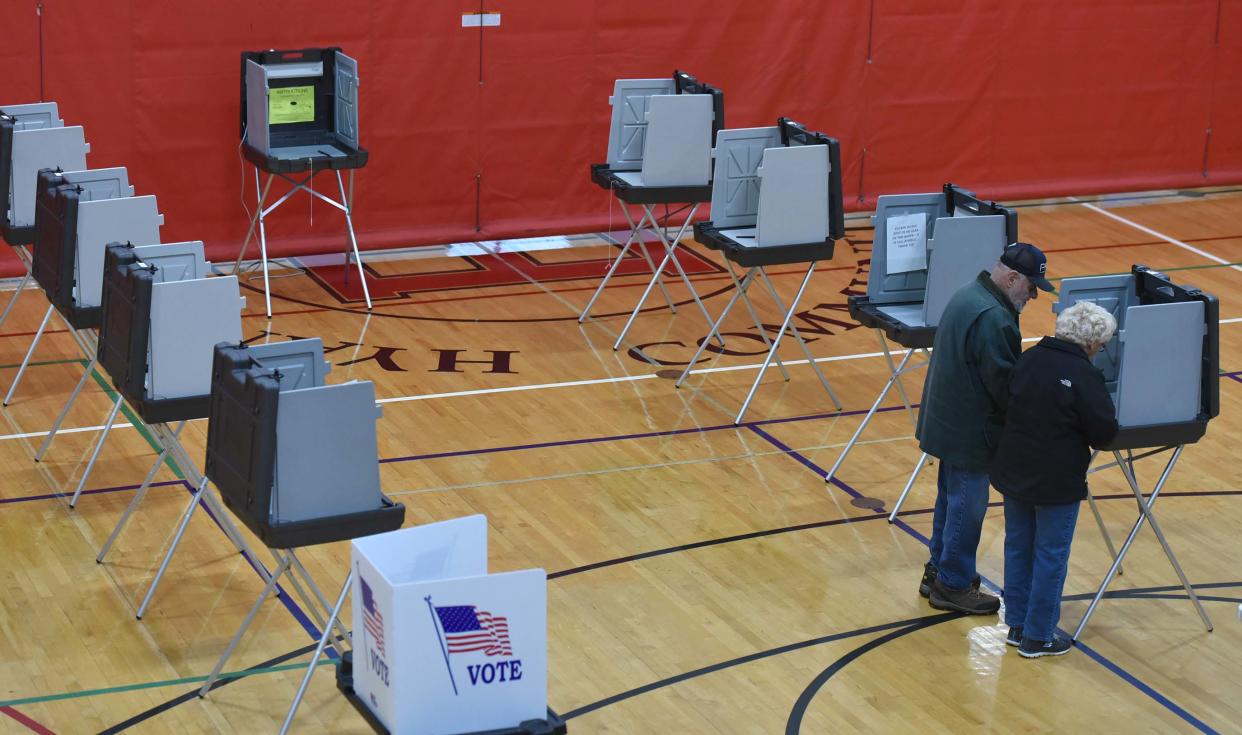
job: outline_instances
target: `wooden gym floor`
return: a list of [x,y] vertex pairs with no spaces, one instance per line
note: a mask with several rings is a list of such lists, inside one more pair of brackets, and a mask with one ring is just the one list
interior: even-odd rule
[[[618,352],[610,346],[647,279],[636,266],[613,281],[585,325],[575,320],[614,249],[593,238],[508,243],[368,257],[377,307],[369,319],[337,259],[309,259],[273,280],[275,318],[266,322],[254,271],[248,277],[247,339],[322,336],[334,368],[329,380],[371,379],[385,405],[379,439],[383,488],[406,506],[409,525],[483,512],[489,519],[492,570],[542,567],[549,572],[549,701],[576,733],[736,733],[880,731],[1242,731],[1239,691],[1242,501],[1236,440],[1242,433],[1242,255],[1242,193],[1217,190],[1036,203],[1020,207],[1021,236],[1046,248],[1052,277],[1123,272],[1141,262],[1219,296],[1221,307],[1221,412],[1202,441],[1187,448],[1155,511],[1217,627],[1206,634],[1149,529],[1141,533],[1120,576],[1075,650],[1063,658],[1028,662],[1007,648],[997,619],[940,615],[915,593],[930,531],[935,469],[924,472],[895,526],[883,520],[918,456],[908,416],[893,395],[830,486],[821,479],[888,376],[875,334],[853,325],[844,309],[846,294],[864,292],[871,231],[860,217],[814,278],[795,319],[846,408],[838,415],[806,364],[791,364],[789,383],[770,369],[742,426],[731,425],[763,353],[757,332],[740,307],[730,319],[726,352],[703,366],[737,368],[696,374],[678,391],[668,375],[683,364],[707,326],[679,282],[668,285],[679,312],[672,316],[657,291]],[[313,627],[293,601],[269,600],[227,669],[259,668],[200,700],[192,695],[262,587],[259,576],[231,549],[211,517],[198,513],[145,620],[133,615],[189,494],[167,467],[105,565],[93,559],[154,457],[149,443],[132,427],[113,431],[76,511],[66,501],[111,402],[102,377],[78,401],[44,462],[31,458],[84,366],[62,324],[41,345],[12,405],[0,412],[0,539],[5,550],[0,601],[0,731],[267,732],[277,729],[307,662]],[[1110,562],[1100,532],[1084,510],[1070,564],[1062,627],[1073,630]],[[330,666],[317,672],[296,724],[306,732],[363,733],[367,726],[336,691]],[[0,335],[0,384],[7,388],[47,304],[39,291],[27,291]],[[728,298],[729,282],[716,255],[688,241],[681,256],[713,316]],[[1092,476],[1110,534],[1123,539],[1137,512],[1119,471]],[[334,544],[301,555],[330,596],[345,576],[348,545]],[[980,572],[996,584],[1002,580],[1002,511],[994,501],[979,551]],[[1021,326],[1027,339],[1048,333],[1053,321],[1046,295],[1029,305]],[[785,266],[772,278],[787,301],[801,280],[802,269]],[[206,421],[184,430],[191,455],[201,463]],[[756,288],[755,305],[772,329],[780,315]],[[1150,488],[1164,463],[1140,461],[1140,482]],[[791,363],[804,357],[789,340],[781,352]],[[906,383],[917,401],[921,373]]]

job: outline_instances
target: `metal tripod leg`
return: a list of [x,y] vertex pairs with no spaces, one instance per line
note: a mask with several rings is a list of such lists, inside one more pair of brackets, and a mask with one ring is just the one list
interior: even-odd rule
[[[169,448],[163,447],[122,516],[97,555],[96,562],[103,563],[104,559],[137,507],[141,503],[149,489],[150,485],[159,469],[169,454]],[[183,420],[174,432],[174,437],[178,436],[186,424]]]
[[900,375],[905,369],[914,353],[913,349],[909,350],[900,363],[893,371],[889,379],[832,466],[825,475],[825,482],[830,482],[859,438]]
[[[675,268],[712,329],[707,336],[708,341],[714,336],[720,344],[724,346],[724,339],[716,332],[711,318],[681,266],[675,255],[675,245],[671,245],[663,230],[658,227],[650,205],[643,205],[644,212],[643,221],[650,219],[654,229],[665,250],[664,256],[613,345],[613,351],[617,350],[637,317],[655,285],[659,283],[670,260],[674,263]],[[674,243],[679,242],[690,224],[698,205],[694,204],[679,229]]]
[[15,305],[20,294],[28,284],[32,276],[28,268],[26,273],[14,292],[2,313],[0,313],[0,326],[5,322]]
[[1144,499],[1133,472],[1133,467],[1122,459],[1120,452],[1113,453],[1127,481],[1139,504],[1140,513],[1131,530],[1073,635],[1073,640],[1078,640],[1120,566],[1145,521],[1150,521],[1153,529],[1190,600],[1194,605],[1207,631],[1212,631],[1213,627],[1193,587],[1189,582],[1166,540],[1152,512],[1152,508],[1185,446],[1179,446],[1174,449],[1173,454],[1150,495]]
[[88,364],[85,371],[52,425],[51,429],[37,451],[34,459],[37,463],[43,458],[71,408],[90,377],[97,363],[98,359],[97,354]]
[[[371,310],[372,304],[363,266],[359,252],[352,222],[352,206],[351,197],[347,196],[340,172],[338,169],[336,175],[346,221],[350,242],[357,267],[364,294],[367,309]],[[348,268],[348,253],[346,264]]]
[[[579,323],[583,323],[588,316],[595,303],[606,287],[608,282],[622,263],[629,249],[637,242],[637,250],[647,262],[653,273],[655,273],[655,264],[646,248],[641,241],[641,228],[636,228],[626,206],[623,201],[621,209],[630,227],[630,233],[619,254],[605,274],[598,287],[591,297],[578,319]],[[676,314],[676,307],[662,282],[659,285],[662,293],[672,312]],[[645,222],[645,214],[641,221]]]
[[187,528],[190,518],[203,495],[207,486],[208,480],[205,476],[200,482],[188,505],[183,513],[172,542],[168,551],[162,561],[151,586],[145,596],[136,615],[137,619],[141,620],[151,600],[153,595],[171,560],[172,556]]
[[742,279],[741,283],[731,296],[717,319],[712,325],[709,335],[700,341],[695,353],[675,383],[675,388],[680,388],[683,383],[690,373],[710,340],[710,335],[718,333],[721,325],[739,299],[749,289],[757,274],[759,268],[751,268]]
[[[747,309],[766,348],[771,350],[771,342],[767,335],[766,330],[746,291],[740,291],[740,284],[737,278],[731,262],[726,258],[724,262],[735,290],[739,290],[741,298]],[[789,381],[791,377],[780,356],[776,354],[775,359],[785,381]]]
[[[779,347],[780,342],[786,331],[789,330],[794,311],[802,296],[808,286],[815,269],[815,263],[811,262],[788,311],[785,312],[785,316],[781,326],[773,339],[772,346],[767,355],[734,422],[735,425],[741,425],[743,417],[766,371]],[[835,403],[837,398],[831,392],[831,388],[827,388]],[[762,267],[758,271],[763,275]],[[782,305],[781,310],[785,311]]]
[[289,729],[307,689],[311,678],[316,668],[325,646],[332,637],[333,621],[339,622],[340,613],[352,584],[354,572],[352,568],[343,585],[335,605],[332,609],[328,625],[324,626],[323,631],[298,690],[287,714],[280,731],[281,735],[285,735]]
[[117,414],[124,398],[118,393],[105,424],[86,467],[83,472],[77,487],[69,503],[69,508],[74,508],[82,492],[107,437],[112,428]]
[[[877,328],[875,332],[883,352],[886,362],[891,374],[896,378],[896,387],[911,423],[913,430],[917,431],[917,420],[912,408],[908,395],[900,378],[900,374],[895,368],[892,356],[882,330]],[[913,347],[908,351],[913,352]]]
[[204,698],[217,680],[227,661],[234,651],[263,604],[276,586],[278,579],[289,569],[291,558],[287,553],[268,581],[260,595],[216,664],[208,678],[197,692],[200,698]]
[[[801,347],[802,352],[838,411],[843,410],[843,405],[838,398],[816,360],[811,353],[808,346],[791,318],[786,318],[790,332]],[[771,297],[780,311],[785,312],[784,304],[763,268],[759,268],[759,273]],[[790,317],[794,314],[802,294],[801,288],[790,307],[789,313]],[[808,268],[807,280],[816,265],[813,261]]]
[[8,406],[14,393],[22,378],[35,349],[42,336],[55,307],[50,304],[26,354],[19,368],[18,372],[3,401],[3,406]]
[[[1115,559],[1117,553],[1109,533],[1105,525],[1100,511],[1093,495],[1088,487],[1087,499],[1088,503],[1098,527],[1102,535],[1111,559]],[[1093,450],[1089,462],[1088,466],[1094,462],[1099,453],[1099,450]],[[1118,575],[1124,574],[1124,570],[1120,565],[1118,571]]]
[[266,186],[260,188],[259,168],[254,168],[256,191],[258,199],[257,209],[251,220],[249,229],[234,266],[233,275],[239,275],[240,267],[261,215],[272,181],[274,177],[269,174]]
[[[300,573],[321,609],[325,611],[330,610],[331,606],[313,578],[302,564],[296,554],[290,551],[293,558],[290,574],[290,580],[295,581]],[[343,622],[338,619],[329,618],[328,620],[317,620],[317,624],[321,625],[326,630],[334,624],[337,628],[337,632],[343,641],[352,642],[352,636]],[[295,590],[299,596],[306,600],[311,600],[299,584],[295,586]],[[314,605],[307,604],[309,608],[315,609]],[[340,649],[336,649],[339,654],[344,653]]]
[[914,483],[924,467],[928,459],[928,455],[923,452],[899,498],[888,517],[889,524],[895,522],[900,510],[912,488]]

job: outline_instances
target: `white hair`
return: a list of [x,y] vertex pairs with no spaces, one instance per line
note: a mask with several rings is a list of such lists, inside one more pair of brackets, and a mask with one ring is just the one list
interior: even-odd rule
[[1079,301],[1061,312],[1057,317],[1055,331],[1056,337],[1074,343],[1087,350],[1095,345],[1108,342],[1117,330],[1117,320],[1105,309],[1090,301]]

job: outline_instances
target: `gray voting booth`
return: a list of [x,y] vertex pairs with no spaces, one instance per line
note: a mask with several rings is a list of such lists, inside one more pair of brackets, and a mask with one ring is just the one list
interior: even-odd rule
[[[824,478],[830,483],[891,390],[896,388],[913,426],[915,415],[900,376],[927,366],[937,326],[948,302],[957,290],[974,280],[980,271],[990,269],[999,259],[1006,245],[1018,241],[1018,218],[1015,210],[977,198],[974,193],[947,182],[939,193],[880,195],[873,220],[874,232],[866,296],[851,296],[848,301],[849,314],[863,326],[875,330],[891,376]],[[926,461],[924,454],[889,517],[893,520]],[[889,342],[907,348],[900,363],[894,364]],[[915,352],[921,352],[925,359],[912,363]]]
[[[368,310],[372,305],[352,221],[355,170],[366,165],[370,154],[359,145],[358,108],[358,63],[336,47],[243,52],[241,56],[241,132],[243,156],[253,165],[257,205],[233,271],[236,276],[257,226],[264,283],[266,314],[271,318],[271,308],[265,218],[300,190],[343,212],[349,237],[345,253],[346,279],[351,258],[356,264]],[[335,175],[340,200],[327,196],[310,186],[316,173],[330,169]],[[278,177],[293,187],[269,206],[267,199],[272,182]],[[348,191],[340,171],[349,170]],[[260,170],[267,173],[266,183],[260,186]],[[293,174],[305,174],[298,180]]]
[[122,400],[129,403],[136,418],[154,439],[160,451],[147,476],[96,558],[101,564],[145,494],[159,466],[167,459],[195,490],[178,523],[173,539],[136,614],[142,618],[180,542],[190,519],[200,503],[210,509],[235,547],[247,556],[265,578],[269,576],[241,534],[208,490],[205,478],[178,438],[186,422],[207,416],[213,347],[219,340],[241,340],[240,314],[244,306],[235,277],[206,277],[211,265],[204,260],[201,241],[149,246],[110,244],[106,252],[103,316],[100,327],[98,361],[110,377],[119,395],[92,458],[97,456]]
[[[1078,640],[1144,524],[1149,524],[1206,629],[1212,631],[1211,621],[1173,552],[1152,509],[1186,445],[1203,438],[1210,420],[1219,414],[1219,305],[1216,298],[1195,288],[1174,283],[1165,275],[1138,264],[1127,274],[1064,279],[1053,311],[1057,313],[1080,301],[1090,301],[1108,310],[1117,319],[1118,333],[1092,360],[1101,371],[1116,407],[1120,431],[1112,443],[1101,451],[1112,452],[1114,462],[1092,468],[1091,472],[1119,466],[1137,502],[1139,515],[1119,551],[1115,551],[1092,497],[1090,505],[1114,559],[1073,636]],[[1145,496],[1134,474],[1135,460],[1168,452],[1170,456],[1156,484]],[[1135,456],[1134,450],[1153,449]]]
[[[340,643],[352,640],[339,615],[352,580],[351,570],[333,607],[295,554],[298,548],[395,530],[404,522],[404,506],[388,499],[380,490],[376,428],[382,410],[375,402],[373,383],[365,380],[326,386],[322,343],[317,339],[248,347],[224,342],[214,348],[206,470],[230,510],[275,553],[279,565],[198,693],[207,695],[264,602],[285,574],[323,631],[313,661],[329,645],[343,655]],[[287,730],[309,681],[313,666],[308,671],[284,722]],[[302,591],[303,582],[315,598]]]
[[[775,127],[720,130],[713,151],[712,220],[695,224],[694,240],[722,253],[735,290],[675,384],[681,388],[710,340],[719,337],[721,325],[739,300],[744,303],[768,352],[734,422],[740,424],[768,367],[775,360],[787,381],[790,377],[776,351],[786,331],[793,335],[837,410],[843,407],[811,353],[792,318],[818,262],[832,258],[836,240],[844,236],[840,154],[838,141],[787,118],[779,118]],[[796,295],[787,309],[764,269],[771,265],[805,265],[806,271]],[[770,340],[747,293],[756,280],[761,281],[784,319],[775,336]],[[734,265],[747,269],[739,281]]]
[[96,346],[92,330],[98,327],[101,309],[104,251],[109,242],[159,243],[163,220],[154,195],[134,196],[125,167],[92,170],[60,172],[46,168],[39,171],[30,189],[37,197],[36,232],[37,246],[30,271],[47,295],[50,303],[14,379],[3,400],[4,406],[10,403],[54,311],[61,315],[87,359],[93,359]]
[[79,170],[86,168],[85,156],[89,149],[82,126],[65,126],[55,102],[0,106],[0,209],[0,231],[5,241],[13,247],[27,271],[0,316],[0,324],[4,323],[31,278],[32,256],[28,248],[35,240],[35,196],[37,172],[41,169]]
[[[617,350],[654,288],[658,285],[671,312],[677,309],[661,280],[670,263],[709,324],[711,319],[677,258],[676,245],[685,234],[699,206],[710,199],[710,149],[713,135],[724,126],[723,92],[684,72],[675,71],[671,78],[616,80],[609,102],[612,108],[606,163],[590,165],[591,181],[615,195],[631,232],[621,250],[578,318],[580,323],[586,320],[600,294],[634,245],[654,273],[612,347]],[[685,216],[672,237],[668,214],[662,226],[654,211],[657,205],[685,204]],[[642,242],[643,231],[653,232],[663,247],[664,256],[657,267]],[[637,204],[643,212],[636,225],[628,206]]]

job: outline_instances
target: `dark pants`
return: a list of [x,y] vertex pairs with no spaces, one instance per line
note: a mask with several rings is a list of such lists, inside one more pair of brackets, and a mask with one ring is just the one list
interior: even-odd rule
[[965,589],[972,584],[976,575],[976,554],[989,497],[989,477],[987,473],[969,470],[941,461],[939,465],[937,485],[938,490],[933,519],[933,530],[930,542],[930,562],[938,569],[938,578],[942,585],[951,589]]
[[1052,641],[1060,616],[1060,602],[1067,572],[1068,560],[1080,503],[1060,505],[1036,505],[1006,497],[1004,501],[1005,525],[1005,561],[1004,582],[1005,621],[1009,626],[1023,628],[1025,638],[1043,641]]

